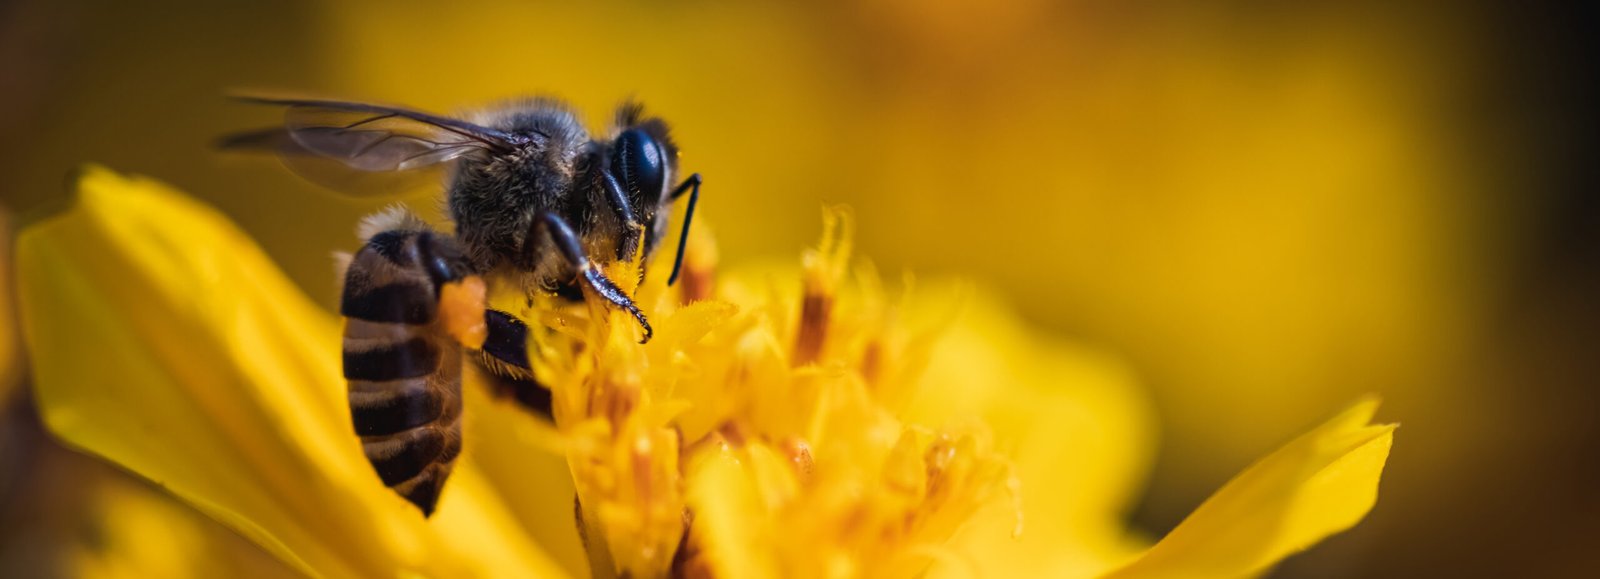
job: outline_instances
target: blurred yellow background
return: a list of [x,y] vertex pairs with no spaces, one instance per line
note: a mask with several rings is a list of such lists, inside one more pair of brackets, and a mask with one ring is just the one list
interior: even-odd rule
[[1158,463],[1134,523],[1158,535],[1247,463],[1365,391],[1386,397],[1383,417],[1404,423],[1378,507],[1364,525],[1279,569],[1280,576],[1563,575],[1600,566],[1595,423],[1591,368],[1593,270],[1577,268],[1595,234],[1559,172],[1565,89],[1543,53],[1565,38],[1538,28],[1561,17],[1464,3],[1155,3],[1069,2],[662,3],[424,2],[171,2],[160,8],[122,3],[18,0],[1,5],[0,201],[24,222],[49,210],[75,164],[90,161],[163,180],[215,204],[249,230],[307,292],[331,308],[336,287],[329,252],[354,248],[353,223],[382,202],[335,198],[263,160],[224,158],[207,147],[220,133],[274,124],[276,113],[225,101],[231,89],[285,90],[447,111],[530,93],[558,94],[579,106],[597,130],[620,100],[635,96],[674,124],[687,169],[706,175],[703,219],[715,227],[724,262],[791,255],[815,236],[822,201],[855,206],[862,250],[884,270],[964,274],[1003,293],[1037,324],[1116,352],[1141,371],[1163,428]]

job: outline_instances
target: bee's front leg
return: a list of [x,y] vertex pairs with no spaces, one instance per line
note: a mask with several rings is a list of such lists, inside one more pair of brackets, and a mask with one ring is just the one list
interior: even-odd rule
[[601,170],[601,179],[607,194],[608,203],[622,228],[621,237],[616,247],[616,259],[621,260],[631,259],[637,251],[644,229],[630,203],[621,185],[610,171]]
[[[540,241],[548,239],[559,254],[572,266],[583,283],[602,299],[614,306],[629,312],[642,328],[643,336],[640,343],[646,343],[651,339],[653,331],[645,316],[629,296],[607,277],[601,269],[585,254],[578,236],[565,220],[555,213],[546,211],[540,214],[535,221],[527,242],[530,251],[537,252],[544,250]],[[530,262],[536,263],[538,255],[534,254]]]
[[408,214],[394,213],[373,220],[386,229],[372,234],[352,259],[346,272],[340,310],[346,321],[343,343],[343,363],[353,424],[366,454],[384,484],[421,509],[425,515],[431,514],[461,448],[461,377],[463,348],[480,348],[485,340],[485,287],[452,237],[435,232]]

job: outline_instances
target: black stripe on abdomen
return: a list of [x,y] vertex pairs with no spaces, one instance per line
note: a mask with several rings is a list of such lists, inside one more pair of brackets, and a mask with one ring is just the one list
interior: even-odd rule
[[449,471],[440,467],[427,472],[407,489],[400,493],[404,498],[421,509],[425,517],[431,515],[434,510],[441,492],[445,477]]
[[360,291],[347,287],[342,297],[340,309],[341,316],[376,322],[401,323],[419,325],[431,322],[435,318],[437,297],[432,289],[415,280],[395,280],[381,286]]
[[372,251],[395,265],[403,266],[416,261],[415,250],[415,244],[408,243],[418,235],[418,231],[401,229],[378,232],[368,239],[364,248]]
[[450,462],[440,462],[434,464],[415,477],[390,488],[421,509],[425,516],[431,515],[434,510],[444,483],[454,467]]
[[358,435],[369,436],[392,434],[425,425],[439,418],[443,411],[443,402],[433,390],[429,388],[425,377],[409,380],[380,383],[368,383],[358,388],[352,384],[349,398],[352,420]]
[[364,442],[364,448],[369,459],[386,486],[394,486],[415,477],[430,465],[438,461],[446,449],[446,437],[438,428],[419,428],[376,442]]
[[347,349],[343,352],[344,375],[348,380],[388,381],[425,376],[438,369],[438,351],[436,346],[425,338],[416,337],[401,343],[354,352]]
[[453,281],[470,272],[453,238],[423,229],[400,215],[389,215],[368,226],[394,226],[372,234],[348,264],[339,311],[346,319],[343,346],[343,372],[349,384],[348,399],[354,431],[359,435],[366,458],[386,486],[430,515],[461,449],[461,348],[437,322],[440,284]]

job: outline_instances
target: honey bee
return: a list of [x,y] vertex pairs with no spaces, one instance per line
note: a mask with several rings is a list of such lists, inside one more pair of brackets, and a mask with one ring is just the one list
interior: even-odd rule
[[396,173],[443,167],[448,171],[444,199],[455,232],[437,231],[404,209],[392,208],[366,218],[358,231],[364,245],[351,257],[344,276],[340,312],[345,319],[343,363],[354,429],[383,483],[430,516],[461,449],[461,380],[464,358],[484,367],[499,389],[548,416],[550,392],[535,381],[527,355],[528,327],[513,315],[485,307],[486,286],[502,284],[581,299],[586,291],[636,319],[644,343],[652,336],[650,324],[629,295],[604,275],[602,263],[652,255],[667,230],[671,204],[687,195],[686,213],[669,284],[676,282],[701,182],[697,173],[677,182],[678,152],[665,122],[631,103],[620,106],[608,137],[594,139],[567,105],[554,99],[524,99],[461,119],[401,108],[342,101],[243,97],[244,101],[286,108],[285,125],[223,138],[223,149],[274,150],[303,175],[350,191],[350,175]]

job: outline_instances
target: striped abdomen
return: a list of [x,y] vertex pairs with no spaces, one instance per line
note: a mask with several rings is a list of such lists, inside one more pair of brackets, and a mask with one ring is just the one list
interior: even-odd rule
[[[461,380],[463,347],[452,321],[473,315],[482,320],[481,281],[469,276],[469,268],[453,240],[431,231],[412,220],[402,220],[396,229],[375,233],[352,259],[347,272],[341,307],[346,323],[343,345],[344,369],[354,427],[361,440],[366,455],[385,484],[428,514],[432,514],[443,486],[461,449]],[[447,288],[461,286],[464,279],[478,283],[480,301],[475,312],[452,312],[452,308],[465,309]]]

